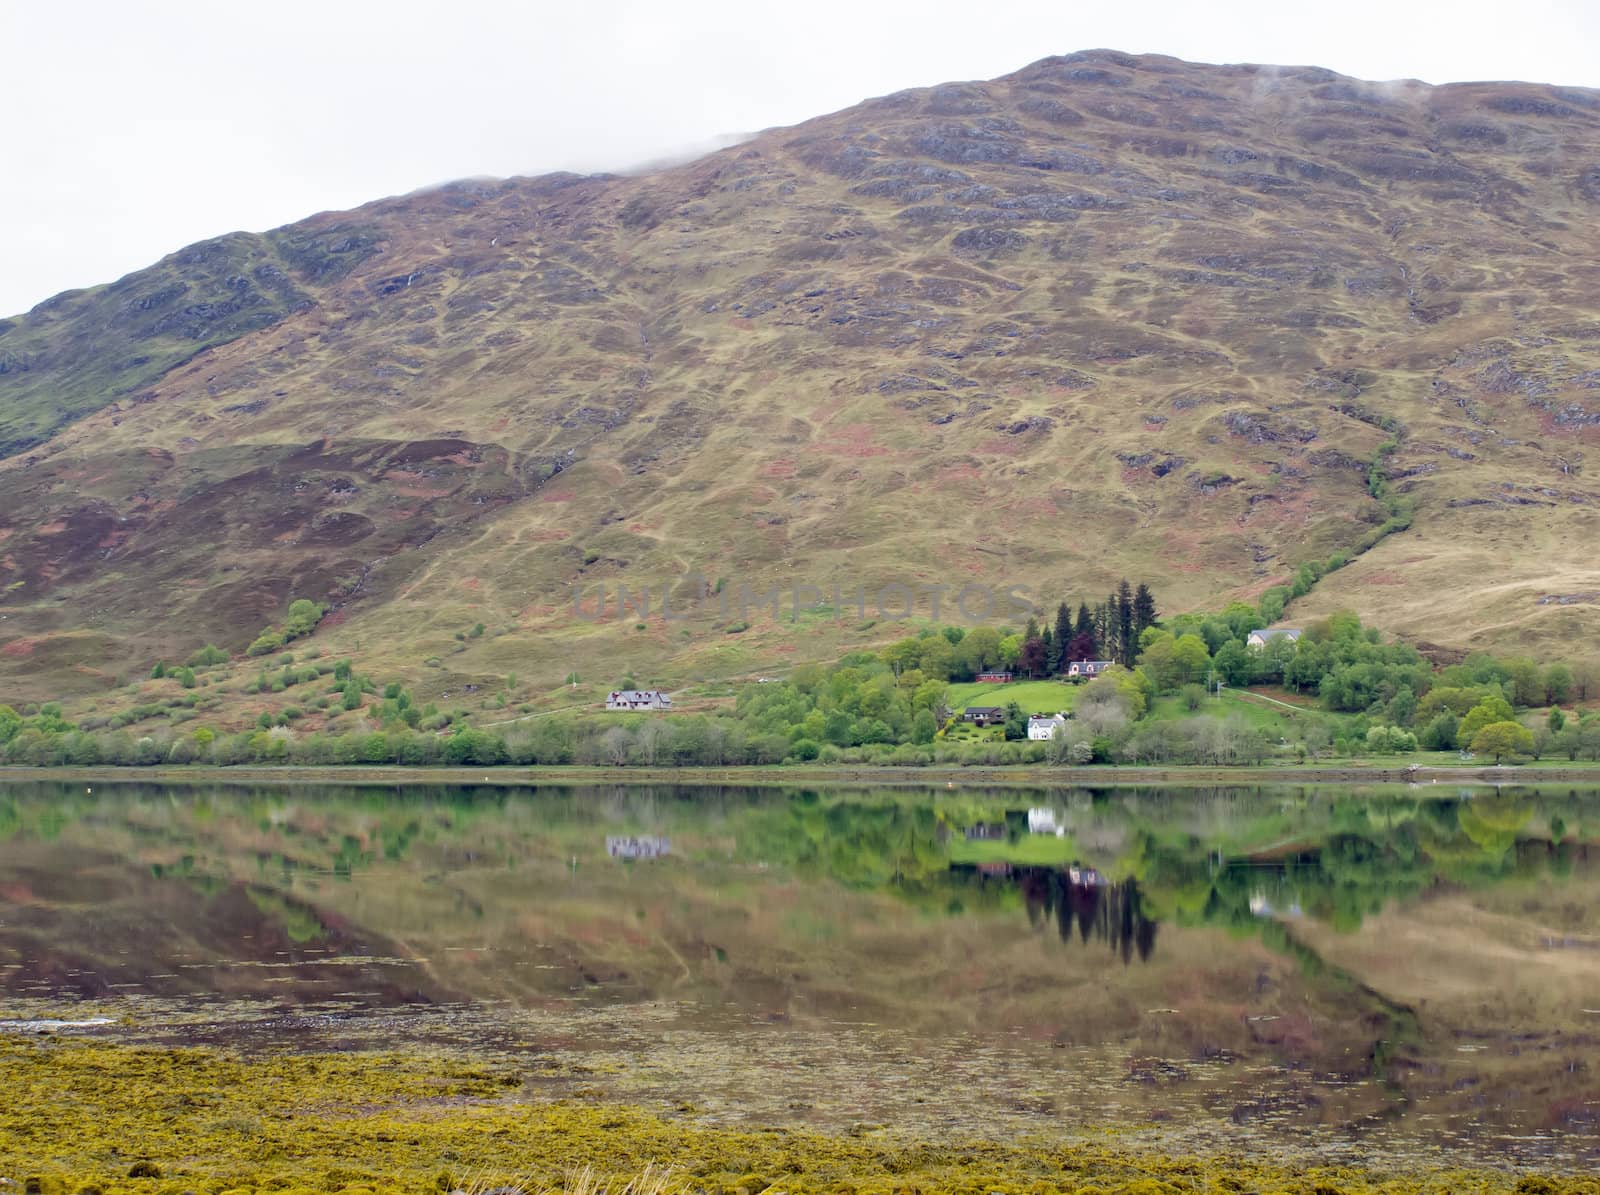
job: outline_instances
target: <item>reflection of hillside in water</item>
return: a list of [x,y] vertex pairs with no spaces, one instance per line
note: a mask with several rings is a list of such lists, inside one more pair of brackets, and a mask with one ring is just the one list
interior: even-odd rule
[[1136,953],[1141,962],[1148,962],[1155,945],[1158,923],[1144,912],[1139,883],[1133,879],[1111,882],[1094,869],[1075,866],[1060,868],[982,864],[954,864],[951,869],[953,881],[974,883],[979,887],[1009,886],[1021,892],[1030,924],[1039,929],[1054,924],[1061,942],[1071,943],[1076,933],[1079,944],[1087,946],[1091,939],[1109,946],[1111,954],[1128,964]]
[[93,786],[0,784],[0,988],[54,1016],[70,998],[152,1001],[216,1023],[220,1041],[245,1019],[263,1035],[341,1033],[358,1020],[375,1036],[436,1033],[459,1017],[465,1045],[524,1039],[530,1024],[610,1063],[645,1050],[672,1098],[722,1083],[729,1108],[749,1105],[761,1065],[790,1068],[802,1041],[824,1100],[876,1073],[889,1036],[924,1054],[950,1036],[958,1068],[897,1089],[907,1098],[961,1086],[978,1107],[1039,1083],[1063,1107],[1103,1107],[1107,1090],[1153,1112],[1205,1107],[1237,1124],[1386,1123],[1420,1133],[1564,1134],[1600,1156],[1591,1072],[1600,974],[1600,804],[1589,791],[1248,790],[777,789],[659,786],[577,789]]

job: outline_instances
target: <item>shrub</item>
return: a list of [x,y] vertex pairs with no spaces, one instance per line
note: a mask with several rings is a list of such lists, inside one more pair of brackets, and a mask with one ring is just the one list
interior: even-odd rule
[[247,647],[247,656],[258,656],[267,655],[278,651],[284,646],[285,640],[281,631],[268,627]]
[[326,606],[306,599],[298,599],[290,603],[285,620],[285,636],[289,639],[299,638],[312,633],[326,612]]

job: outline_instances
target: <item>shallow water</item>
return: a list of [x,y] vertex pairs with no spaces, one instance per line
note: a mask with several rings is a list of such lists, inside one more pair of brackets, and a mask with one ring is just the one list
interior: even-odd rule
[[1600,793],[1485,789],[768,790],[658,786],[544,789],[106,784],[0,784],[0,1033],[49,1032],[268,1051],[400,1047],[491,1056],[522,1068],[530,1095],[618,1098],[717,1124],[782,1124],[1018,1138],[1123,1127],[1170,1149],[1262,1149],[1392,1165],[1411,1158],[1581,1168],[1600,1160]]

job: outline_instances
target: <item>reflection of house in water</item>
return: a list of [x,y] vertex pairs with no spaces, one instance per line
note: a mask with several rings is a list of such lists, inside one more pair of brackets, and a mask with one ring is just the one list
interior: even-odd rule
[[1028,831],[1032,834],[1052,834],[1058,837],[1063,837],[1065,832],[1064,827],[1057,824],[1054,809],[1047,807],[1036,807],[1028,809]]
[[1283,911],[1275,907],[1264,890],[1257,889],[1249,896],[1249,908],[1252,915],[1259,918],[1268,919],[1282,915],[1294,918],[1302,917],[1302,908],[1297,900],[1291,901]]
[[647,859],[661,857],[670,854],[670,838],[655,836],[608,836],[606,840],[607,853],[613,858],[628,859]]
[[1086,945],[1091,937],[1106,944],[1128,964],[1136,951],[1142,962],[1148,960],[1154,948],[1158,923],[1144,914],[1138,881],[1111,882],[1095,869],[1074,864],[1067,868],[1016,866],[1006,863],[952,864],[951,872],[972,875],[980,885],[999,883],[1020,887],[1031,925],[1042,926],[1054,922],[1062,942],[1071,942],[1075,931],[1079,941]]

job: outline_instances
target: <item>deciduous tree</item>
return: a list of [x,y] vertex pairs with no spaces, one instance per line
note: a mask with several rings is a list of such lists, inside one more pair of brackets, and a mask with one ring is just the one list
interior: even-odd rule
[[[1514,710],[1504,698],[1491,696],[1483,699],[1464,716],[1458,728],[1457,735],[1458,741],[1470,745],[1480,730],[1491,724],[1514,721]],[[1476,747],[1468,747],[1475,751]]]
[[1521,754],[1531,754],[1534,748],[1531,732],[1517,722],[1508,720],[1489,723],[1478,730],[1471,741],[1471,750],[1476,754],[1493,755],[1497,764],[1504,758]]

